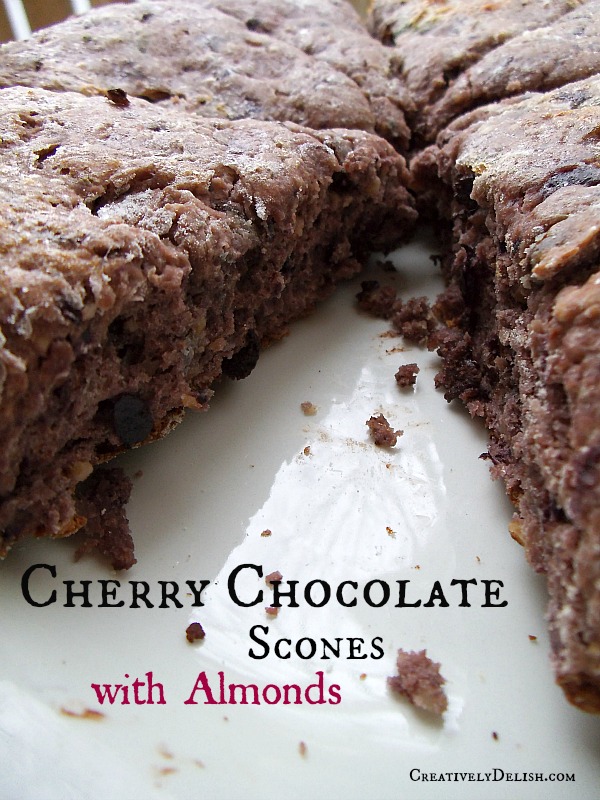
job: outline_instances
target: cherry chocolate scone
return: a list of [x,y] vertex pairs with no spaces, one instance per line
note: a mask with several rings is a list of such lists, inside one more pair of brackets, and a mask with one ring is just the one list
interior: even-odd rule
[[359,131],[313,131],[293,125],[255,121],[212,121],[159,108],[146,102],[16,87],[0,91],[0,250],[3,259],[0,274],[0,550],[4,556],[16,539],[29,534],[61,536],[85,524],[77,505],[77,488],[97,464],[126,449],[162,435],[179,420],[185,408],[205,409],[218,376],[244,377],[253,368],[262,344],[283,334],[289,321],[311,309],[340,280],[354,273],[370,249],[393,249],[413,225],[416,212],[404,186],[408,179],[404,159],[382,138]]
[[600,81],[599,76],[504,106],[500,104],[475,111],[450,126],[434,145],[412,163],[415,184],[438,198],[440,220],[446,220],[450,242],[444,266],[449,287],[437,306],[448,326],[435,341],[445,362],[438,379],[448,399],[461,398],[473,415],[482,416],[491,435],[489,454],[495,474],[503,478],[517,511],[512,527],[513,536],[523,543],[532,566],[547,575],[550,596],[549,617],[556,678],[572,702],[587,710],[600,712]]

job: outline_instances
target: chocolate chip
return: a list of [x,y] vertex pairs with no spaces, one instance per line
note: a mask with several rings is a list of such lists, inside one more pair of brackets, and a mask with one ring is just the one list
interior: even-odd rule
[[593,164],[582,164],[571,169],[556,173],[549,178],[544,184],[542,188],[542,194],[545,198],[558,189],[570,186],[597,186],[600,182],[600,168]]
[[130,102],[128,97],[126,93],[123,89],[117,88],[111,88],[106,91],[106,95],[109,100],[117,106],[121,107],[125,107],[129,106]]
[[138,396],[125,394],[118,398],[114,405],[113,414],[113,420],[115,431],[123,444],[130,447],[143,441],[149,436],[153,427],[153,419],[145,401]]
[[246,20],[246,25],[247,29],[254,32],[265,33],[269,33],[269,28],[259,19],[254,17]]
[[346,194],[354,188],[351,180],[347,173],[341,171],[333,174],[332,178],[331,189],[340,194]]
[[82,319],[82,311],[66,299],[64,298],[58,298],[57,305],[65,319],[73,323],[79,324]]
[[247,335],[246,344],[235,354],[229,359],[223,361],[223,374],[230,378],[237,380],[247,377],[255,367],[259,357],[260,349],[260,344],[257,336],[254,331],[250,331]]

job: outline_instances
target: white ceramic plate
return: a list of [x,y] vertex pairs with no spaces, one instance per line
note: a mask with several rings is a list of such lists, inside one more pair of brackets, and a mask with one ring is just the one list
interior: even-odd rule
[[[131,475],[139,471],[129,511],[139,562],[129,573],[116,575],[91,559],[73,563],[73,542],[28,542],[18,546],[1,567],[0,797],[8,800],[194,798],[468,798],[595,798],[600,792],[599,722],[570,707],[552,681],[544,619],[545,589],[506,530],[512,512],[479,456],[485,449],[485,435],[460,407],[448,406],[433,386],[436,357],[384,335],[387,325],[355,310],[356,280],[264,354],[250,379],[220,386],[209,414],[190,417],[169,438],[123,460]],[[385,678],[395,673],[395,654],[398,648],[428,651],[446,678],[449,709],[440,722],[390,693]],[[299,607],[284,607],[275,619],[265,613],[271,593],[252,569],[242,571],[236,588],[248,602],[262,587],[265,601],[254,607],[237,607],[228,592],[228,576],[245,563],[298,582]],[[374,267],[375,276],[396,281],[404,294],[435,294],[440,287],[425,244],[419,241],[394,255],[400,271],[396,278]],[[325,690],[338,686],[339,704],[263,703],[263,687],[272,701],[282,685],[296,684],[304,691],[322,671]],[[201,673],[219,701],[219,681],[257,685],[261,704],[205,704],[206,692],[193,690]],[[393,450],[378,449],[370,442],[365,420],[379,411],[405,433]],[[450,606],[396,608],[397,581],[408,581],[407,601],[426,600],[438,580]],[[280,659],[272,651],[278,639],[319,641],[316,657]],[[28,605],[20,587],[24,572],[36,563],[57,567],[55,580],[46,569],[34,572],[30,591],[40,603],[56,589],[56,602],[42,608]],[[90,580],[91,608],[65,608],[66,581]],[[130,704],[99,704],[93,684],[130,685]],[[302,591],[310,581],[327,581],[334,589],[332,600],[321,608],[308,606]],[[370,608],[360,594],[369,581],[385,582],[393,589],[389,604]],[[422,367],[415,390],[398,390],[393,377],[399,365],[413,361]],[[118,580],[123,607],[99,608],[100,580]],[[342,580],[358,583],[358,605],[346,609],[335,601],[335,589]],[[182,608],[160,608],[160,581],[179,583]],[[165,703],[134,703],[133,680],[140,679],[138,700],[148,699],[147,674],[163,686]],[[131,608],[131,581],[146,581],[154,608]],[[503,607],[484,607],[484,581],[502,581]],[[202,608],[194,608],[185,581],[209,581]],[[340,658],[322,659],[320,639],[342,639]],[[187,644],[185,630],[192,621],[200,621],[207,633],[203,643]],[[348,638],[363,639],[365,659],[350,659]],[[271,648],[267,658],[250,657],[266,651],[249,637],[254,625]],[[470,580],[467,608],[453,579]],[[316,416],[304,416],[299,405],[306,400],[317,406]],[[385,655],[371,659],[374,637]],[[383,583],[372,584],[376,601]],[[575,781],[551,780],[557,774]]]

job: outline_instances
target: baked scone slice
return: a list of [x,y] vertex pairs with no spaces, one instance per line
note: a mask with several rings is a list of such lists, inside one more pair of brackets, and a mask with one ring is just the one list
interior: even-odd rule
[[393,249],[413,225],[416,214],[405,186],[407,175],[404,160],[387,142],[371,134],[340,130],[314,132],[296,126],[256,121],[212,121],[170,111],[139,100],[110,99],[17,87],[0,91],[0,534],[2,554],[23,534],[62,535],[81,525],[74,497],[76,487],[99,461],[163,434],[187,408],[206,409],[215,380],[223,373],[242,378],[255,364],[261,344],[282,335],[291,319],[305,313],[341,279],[354,273],[369,249]]
[[551,2],[511,0],[490,3],[479,0],[375,0],[371,10],[370,25],[376,36],[391,46],[402,66],[399,75],[412,94],[415,112],[408,117],[413,131],[413,145],[417,147],[433,141],[436,135],[457,116],[478,106],[529,91],[549,90],[600,72],[600,0],[555,0]]
[[502,477],[518,510],[511,532],[524,545],[532,566],[548,576],[550,629],[556,677],[570,700],[587,711],[600,711],[600,76],[544,94],[535,94],[517,103],[485,107],[458,121],[412,164],[416,180],[439,198],[441,219],[452,220],[451,241],[445,267],[450,286],[437,309],[449,326],[436,341],[445,360],[439,379],[448,399],[459,397],[473,414],[483,417],[492,437],[489,452],[495,474]]
[[[224,3],[221,10],[216,4],[181,0],[147,0],[130,4],[110,4],[41,31],[24,42],[13,42],[0,47],[0,86],[20,85],[101,95],[110,89],[122,89],[126,94],[207,117],[231,119],[249,118],[295,122],[315,129],[341,127],[383,132],[401,149],[409,140],[399,93],[386,88],[394,101],[372,101],[368,91],[330,60],[315,57],[284,36],[266,34],[261,25],[235,17]],[[346,41],[358,36],[368,44],[372,62],[388,62],[388,50],[371,37],[348,3],[331,5],[326,2],[313,7],[310,18],[305,18],[305,30],[318,30],[333,17],[337,20],[335,33]],[[381,65],[363,63],[364,83],[368,84],[371,76],[382,84]]]

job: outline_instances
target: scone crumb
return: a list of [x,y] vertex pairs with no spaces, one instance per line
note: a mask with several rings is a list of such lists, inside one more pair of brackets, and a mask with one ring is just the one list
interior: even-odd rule
[[395,380],[400,388],[408,388],[414,386],[416,382],[417,376],[420,370],[416,363],[411,363],[400,366],[395,375]]
[[193,622],[187,627],[186,632],[186,638],[189,643],[193,643],[196,641],[203,640],[205,637],[205,632],[201,624],[197,622]]
[[160,756],[161,755],[164,758],[168,760],[172,760],[174,757],[173,753],[163,744],[162,744],[157,747]]
[[265,580],[266,584],[270,586],[274,581],[281,581],[282,579],[282,575],[279,571],[275,571],[273,572],[268,574],[265,578]]
[[175,767],[163,767],[158,770],[160,775],[165,776],[169,775],[174,774],[178,771]]
[[399,300],[395,302],[391,319],[393,328],[409,342],[424,345],[437,326],[430,306],[426,297],[410,298],[405,304]]
[[366,423],[370,430],[372,439],[377,446],[387,447],[391,447],[395,446],[399,437],[403,435],[403,431],[393,429],[383,414],[372,415]]
[[303,401],[301,405],[302,412],[307,416],[315,416],[318,410],[316,405],[309,401]]
[[440,673],[440,664],[432,661],[427,655],[426,650],[409,652],[399,649],[397,656],[397,663],[398,675],[388,678],[388,684],[392,690],[407,698],[415,706],[438,715],[446,711],[448,703],[446,695],[442,687],[446,681]]
[[86,708],[80,711],[75,711],[61,706],[60,711],[63,715],[74,718],[98,721],[105,718],[105,714],[97,710]]
[[396,301],[396,289],[390,285],[381,286],[377,280],[369,280],[361,282],[361,290],[356,296],[357,303],[359,308],[378,318],[389,319],[392,313],[394,305]]

